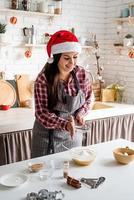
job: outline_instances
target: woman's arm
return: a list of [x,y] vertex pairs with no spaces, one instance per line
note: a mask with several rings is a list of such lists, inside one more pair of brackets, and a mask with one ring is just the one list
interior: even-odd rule
[[59,117],[54,113],[49,111],[48,106],[48,94],[47,89],[48,91],[47,82],[44,73],[40,73],[35,82],[34,93],[35,91],[35,114],[36,118],[45,128],[52,129],[66,130],[67,128],[67,120],[64,119]]

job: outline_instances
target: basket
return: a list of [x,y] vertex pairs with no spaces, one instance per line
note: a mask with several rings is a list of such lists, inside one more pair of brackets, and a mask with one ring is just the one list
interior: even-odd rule
[[95,81],[92,85],[93,93],[94,91],[95,101],[100,101],[101,99],[101,92],[100,83],[96,82]]
[[114,102],[116,97],[116,91],[113,89],[102,89],[102,102]]

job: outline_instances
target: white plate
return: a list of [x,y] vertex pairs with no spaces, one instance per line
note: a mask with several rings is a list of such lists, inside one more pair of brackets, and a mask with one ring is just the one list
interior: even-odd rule
[[19,173],[13,173],[5,175],[0,178],[0,184],[1,184],[8,187],[15,187],[19,186],[27,181],[28,177],[26,175]]

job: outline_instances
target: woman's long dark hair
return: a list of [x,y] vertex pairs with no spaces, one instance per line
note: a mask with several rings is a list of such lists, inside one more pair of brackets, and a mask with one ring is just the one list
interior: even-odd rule
[[54,61],[52,64],[46,63],[45,67],[45,71],[44,71],[46,78],[48,82],[48,108],[51,110],[53,110],[54,106],[57,104],[58,98],[58,88],[59,80],[58,76],[59,72],[58,63],[60,59],[61,55],[61,54],[62,53],[53,55]]

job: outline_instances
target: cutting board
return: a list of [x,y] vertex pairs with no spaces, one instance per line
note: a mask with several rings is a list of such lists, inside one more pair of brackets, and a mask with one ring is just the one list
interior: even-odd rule
[[16,81],[18,93],[20,104],[21,107],[24,107],[25,106],[25,102],[30,99],[32,98],[32,94],[30,88],[31,80],[30,82],[29,75],[25,74],[18,74],[15,76],[16,80]]
[[2,104],[9,105],[11,107],[15,104],[16,100],[16,92],[13,86],[8,82],[2,79],[0,81],[0,105],[4,105]]

